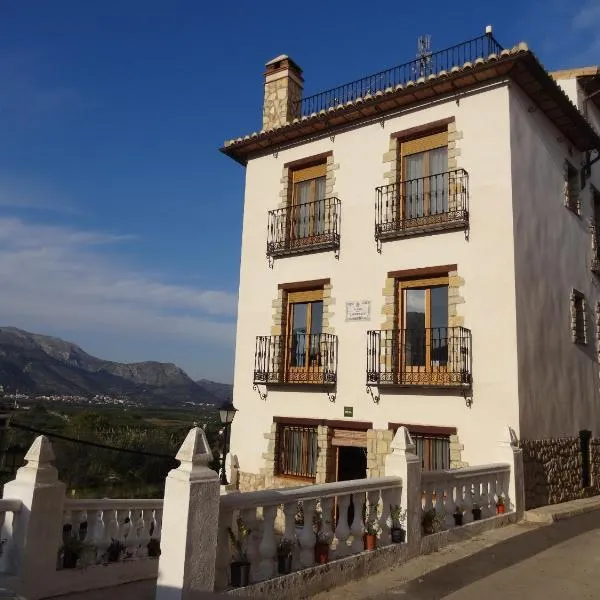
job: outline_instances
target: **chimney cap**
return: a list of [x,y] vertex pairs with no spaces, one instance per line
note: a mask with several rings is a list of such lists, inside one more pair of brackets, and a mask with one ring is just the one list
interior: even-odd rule
[[302,70],[295,61],[285,54],[282,54],[267,62],[265,66],[266,68],[266,73],[270,73],[276,71],[287,68],[294,72],[295,74],[299,76],[302,74]]

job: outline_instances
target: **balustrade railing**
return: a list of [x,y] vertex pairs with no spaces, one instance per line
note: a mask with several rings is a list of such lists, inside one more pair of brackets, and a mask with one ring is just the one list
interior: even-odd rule
[[344,557],[364,551],[364,540],[365,526],[368,522],[374,529],[380,530],[377,545],[383,546],[391,543],[390,506],[401,505],[402,479],[398,477],[381,477],[273,490],[243,493],[235,493],[222,496],[220,502],[217,563],[217,584],[221,589],[227,586],[231,556],[229,544],[228,528],[235,530],[238,517],[252,531],[247,541],[247,558],[251,565],[251,580],[255,582],[266,580],[275,576],[277,572],[277,545],[283,538],[293,543],[293,570],[311,567],[318,563],[315,549],[318,539],[326,541],[329,546],[329,556],[331,560]]
[[63,540],[65,546],[69,546],[69,537],[74,538],[81,543],[81,562],[93,564],[111,562],[116,562],[125,558],[145,558],[158,556],[158,545],[161,535],[163,500],[141,499],[137,500],[125,499],[92,499],[88,500],[66,500],[64,505]]
[[[20,500],[6,499],[0,499],[0,531],[4,533],[7,518],[15,520],[22,509],[22,503]],[[4,534],[0,540],[0,556],[4,557],[10,555],[12,547],[12,536],[4,537]],[[0,572],[4,573],[10,571],[6,561],[4,558],[0,562]]]
[[267,255],[273,257],[325,250],[338,250],[340,246],[340,232],[341,204],[339,199],[333,197],[305,203],[292,205],[269,212],[267,248]]
[[401,237],[431,231],[464,228],[468,226],[469,217],[468,204],[468,174],[463,168],[446,172],[408,180],[376,188],[376,204],[375,233],[376,240]]
[[423,472],[421,476],[423,514],[428,513],[430,521],[434,521],[443,529],[447,529],[457,526],[453,516],[458,511],[462,516],[463,525],[476,519],[472,509],[476,509],[476,514],[482,519],[488,518],[496,514],[497,505],[500,499],[508,512],[512,503],[509,497],[510,473],[510,464],[494,464],[488,465],[447,470]]

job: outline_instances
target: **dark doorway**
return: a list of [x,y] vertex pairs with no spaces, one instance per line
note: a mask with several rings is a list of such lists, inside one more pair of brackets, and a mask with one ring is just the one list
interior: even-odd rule
[[[337,446],[337,481],[346,481],[356,479],[362,479],[366,477],[367,461],[366,452],[366,448],[362,447],[346,446]],[[351,526],[354,518],[354,504],[351,496],[347,517],[348,526]],[[337,509],[336,511],[336,525],[338,518]]]

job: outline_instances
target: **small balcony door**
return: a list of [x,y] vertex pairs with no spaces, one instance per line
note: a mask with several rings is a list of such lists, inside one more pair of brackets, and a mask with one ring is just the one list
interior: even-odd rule
[[288,296],[288,318],[287,322],[286,359],[287,372],[290,380],[298,382],[311,381],[310,374],[321,370],[321,343],[323,322],[323,294],[322,289],[298,292],[290,292]]
[[434,280],[426,285],[420,282],[400,282],[399,296],[401,303],[400,311],[401,319],[398,344],[400,351],[399,362],[401,377],[404,372],[410,377],[417,373],[446,372],[448,363],[448,291],[447,278],[440,278],[439,282]]
[[436,214],[448,213],[448,165],[447,132],[443,132],[403,143],[401,147],[402,157],[401,171],[403,182],[401,188],[402,199],[400,203],[401,219],[413,219]]
[[326,224],[325,205],[325,198],[326,164],[321,164],[292,172],[293,189],[289,220],[289,234],[290,240],[300,240],[324,234]]

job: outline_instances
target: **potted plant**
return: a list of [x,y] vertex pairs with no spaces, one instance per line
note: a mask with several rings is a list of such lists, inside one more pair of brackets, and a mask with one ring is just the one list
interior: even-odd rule
[[244,587],[248,585],[250,577],[250,563],[248,560],[246,552],[246,542],[251,532],[240,517],[236,520],[237,526],[237,536],[229,526],[228,533],[230,542],[234,552],[234,560],[230,563],[231,583],[232,587]]
[[323,524],[324,522],[321,514],[315,513],[315,529],[316,541],[314,550],[315,554],[315,563],[320,564],[325,564],[329,562],[329,549],[332,538],[331,534],[323,531]]
[[435,508],[431,508],[423,512],[422,520],[422,524],[423,534],[427,535],[441,531],[443,527],[444,516],[440,513],[437,512]]
[[294,542],[284,537],[279,543],[277,548],[278,570],[278,574],[289,574],[292,570],[292,565]]
[[372,519],[365,522],[365,532],[363,538],[364,545],[364,549],[368,551],[375,550],[377,546],[377,538],[381,531],[377,519]]
[[472,510],[473,520],[476,521],[481,520],[482,514],[482,509],[478,503],[473,503]]
[[111,539],[111,542],[107,548],[105,554],[106,562],[112,563],[117,562],[121,559],[125,552],[125,545],[120,541],[115,539]]
[[462,526],[463,524],[464,508],[461,506],[457,505],[453,514],[454,522],[455,522],[455,526]]
[[496,513],[499,514],[504,514],[505,512],[505,496],[501,493],[498,497],[496,504]]
[[76,568],[78,560],[79,560],[86,546],[84,542],[80,540],[78,536],[73,536],[69,534],[63,536],[63,544],[60,550],[62,557],[62,565],[64,569],[72,569]]
[[393,543],[401,543],[405,542],[406,536],[406,531],[403,527],[403,525],[406,521],[407,511],[401,509],[400,505],[390,505],[391,531],[391,539]]
[[161,553],[160,545],[160,541],[155,538],[151,538],[148,544],[147,543],[148,557],[154,558],[159,557]]

